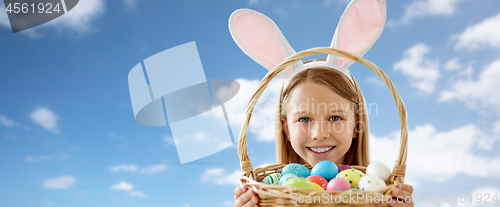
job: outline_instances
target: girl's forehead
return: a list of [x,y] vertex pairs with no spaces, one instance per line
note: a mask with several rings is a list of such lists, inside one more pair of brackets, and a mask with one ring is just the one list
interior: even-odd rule
[[325,86],[319,84],[309,83],[299,85],[291,91],[290,98],[287,108],[289,109],[289,112],[309,112],[312,110],[316,111],[316,109],[328,109],[328,111],[333,111],[337,110],[342,111],[348,111],[352,109],[350,105],[354,104],[336,93],[331,89]]
[[302,102],[319,104],[322,103],[326,104],[335,103],[350,103],[350,101],[343,97],[339,95],[331,89],[326,86],[314,83],[302,83],[293,89],[290,94],[290,102]]

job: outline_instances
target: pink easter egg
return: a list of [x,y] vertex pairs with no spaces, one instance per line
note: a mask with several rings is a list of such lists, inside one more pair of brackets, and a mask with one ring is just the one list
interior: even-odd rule
[[347,190],[351,188],[350,182],[347,179],[343,178],[335,178],[331,180],[330,180],[327,186],[327,189],[325,190],[332,191],[342,191]]

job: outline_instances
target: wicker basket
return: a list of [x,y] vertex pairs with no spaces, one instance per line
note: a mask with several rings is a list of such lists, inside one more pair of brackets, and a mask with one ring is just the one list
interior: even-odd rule
[[[293,55],[289,57],[272,70],[271,69],[262,80],[250,100],[246,108],[243,122],[239,137],[238,152],[243,175],[240,181],[240,185],[245,185],[253,190],[260,197],[259,204],[261,207],[268,206],[307,206],[311,207],[328,206],[389,206],[388,201],[392,200],[391,194],[391,190],[399,184],[404,182],[407,154],[407,138],[408,136],[406,110],[402,101],[393,84],[386,74],[379,68],[369,61],[362,58],[340,50],[329,48],[312,48]],[[270,81],[276,75],[289,65],[300,60],[305,57],[319,54],[325,54],[334,55],[360,62],[372,70],[383,80],[390,90],[396,102],[399,113],[401,125],[401,141],[399,157],[387,183],[387,187],[377,191],[348,192],[328,191],[321,191],[313,189],[296,188],[274,185],[268,185],[260,182],[268,175],[281,171],[286,164],[277,164],[255,169],[254,170],[248,156],[247,145],[247,136],[248,128],[252,112],[259,98]],[[351,166],[354,168],[366,173],[366,167],[360,166]],[[310,169],[311,165],[304,165]],[[301,203],[300,195],[303,199]],[[311,202],[306,202],[309,198]],[[358,196],[357,193],[363,193]]]

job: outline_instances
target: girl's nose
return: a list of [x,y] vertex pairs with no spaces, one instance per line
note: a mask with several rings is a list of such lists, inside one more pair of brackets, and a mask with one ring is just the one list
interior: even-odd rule
[[330,134],[328,122],[324,122],[320,123],[318,122],[314,122],[314,124],[310,125],[311,127],[311,129],[309,130],[311,134],[310,135],[311,139],[316,140],[321,139],[325,139],[329,138]]

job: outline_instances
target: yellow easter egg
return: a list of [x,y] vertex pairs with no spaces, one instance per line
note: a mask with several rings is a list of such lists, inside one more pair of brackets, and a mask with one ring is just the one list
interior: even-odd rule
[[354,169],[347,169],[349,170],[345,170],[337,174],[336,178],[343,178],[349,181],[351,188],[357,188],[360,180],[364,175],[364,173],[358,170]]
[[324,190],[319,184],[315,183],[313,183],[316,189],[319,190]]

